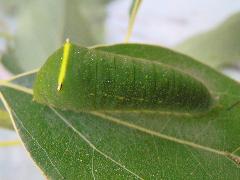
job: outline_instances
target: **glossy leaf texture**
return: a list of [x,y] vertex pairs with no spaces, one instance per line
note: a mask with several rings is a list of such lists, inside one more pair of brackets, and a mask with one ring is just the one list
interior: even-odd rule
[[112,178],[117,179],[125,178],[140,179],[187,179],[238,179],[240,175],[239,163],[240,159],[239,143],[240,135],[240,111],[237,106],[229,108],[240,99],[240,85],[234,81],[210,68],[186,56],[167,49],[155,46],[134,44],[123,44],[96,48],[102,51],[142,58],[161,61],[163,63],[180,69],[203,81],[210,91],[213,97],[217,98],[215,108],[203,114],[186,113],[166,111],[108,111],[104,112],[94,111],[77,112],[67,111],[36,103],[33,99],[32,90],[13,83],[2,83],[0,87],[2,98],[15,123],[16,129],[32,157],[48,178],[53,179],[81,179],[108,179]]
[[176,49],[179,51],[189,55],[203,62],[204,63],[217,68],[222,68],[223,66],[235,64],[239,62],[240,58],[240,40],[239,36],[240,26],[240,13],[238,13],[233,15],[226,20],[221,24],[209,31],[196,35],[177,45]]
[[[30,0],[32,1],[23,0],[21,3],[15,2],[17,11],[15,16],[16,18],[16,33],[8,45],[8,50],[1,59],[7,69],[14,73],[19,73],[28,71],[37,68],[42,65],[50,53],[60,46],[62,42],[67,38],[70,38],[76,42],[86,45],[91,45],[103,42],[104,36],[104,22],[106,14],[106,4],[111,0],[96,0],[92,1],[80,0],[50,0],[52,1],[44,0]],[[32,51],[28,50],[32,48]]]

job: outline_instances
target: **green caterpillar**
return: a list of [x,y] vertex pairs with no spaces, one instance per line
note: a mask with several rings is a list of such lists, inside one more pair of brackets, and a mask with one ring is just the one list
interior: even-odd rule
[[154,110],[167,109],[177,111],[208,110],[212,103],[212,97],[208,90],[203,83],[190,75],[178,69],[159,62],[127,56],[122,54],[117,54],[113,52],[107,52],[101,49],[86,48],[77,46],[67,41],[64,46],[51,55],[38,73],[34,87],[34,99],[38,102],[46,104],[63,109],[78,111],[105,110]]

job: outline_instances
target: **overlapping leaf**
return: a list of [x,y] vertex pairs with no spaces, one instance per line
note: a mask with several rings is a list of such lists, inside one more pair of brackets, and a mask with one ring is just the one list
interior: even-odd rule
[[240,28],[240,13],[237,13],[229,18],[224,22],[217,27],[213,29],[208,32],[202,33],[191,38],[180,44],[176,48],[177,50],[186,54],[190,55],[195,58],[200,60],[206,64],[210,65],[210,66],[219,68],[225,65],[230,65],[238,63],[240,60],[240,38],[239,34]]
[[[162,179],[184,179],[188,178],[195,179],[237,179],[240,175],[239,163],[240,159],[239,145],[240,133],[240,111],[238,107],[230,107],[240,99],[240,85],[234,81],[208,67],[199,63],[188,57],[160,47],[134,44],[125,44],[106,47],[98,47],[103,51],[137,57],[149,60],[156,60],[182,70],[203,81],[210,90],[216,102],[215,108],[205,114],[197,115],[189,113],[165,112],[148,112],[140,111],[126,112],[122,111],[114,112],[98,112],[94,111],[78,113],[57,109],[32,101],[32,90],[13,83],[1,83],[0,90],[4,101],[22,139],[27,149],[37,164],[50,179],[77,179],[81,178],[88,179],[131,178]],[[29,78],[27,75],[20,78]]]

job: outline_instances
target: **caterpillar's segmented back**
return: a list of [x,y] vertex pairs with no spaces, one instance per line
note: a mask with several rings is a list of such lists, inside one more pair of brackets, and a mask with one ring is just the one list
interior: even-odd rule
[[50,57],[46,63],[41,69],[38,74],[34,90],[34,98],[39,102],[51,104],[57,107],[76,111],[91,110],[124,110],[149,109],[153,110],[160,109],[167,109],[183,111],[206,110],[211,106],[212,100],[210,93],[203,83],[190,75],[175,68],[158,62],[145,59],[135,58],[117,54],[105,52],[101,50],[89,49],[76,46],[72,44],[70,49],[68,63],[61,91],[57,91],[58,84],[56,80],[59,76],[59,70],[61,67],[61,61],[59,61],[63,53],[63,49],[59,50]]

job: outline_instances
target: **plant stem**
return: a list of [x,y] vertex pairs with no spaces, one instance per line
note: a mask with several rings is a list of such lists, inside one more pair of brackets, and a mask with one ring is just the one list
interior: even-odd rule
[[13,146],[20,145],[21,143],[21,141],[19,140],[15,140],[13,141],[0,141],[0,147],[4,147]]
[[140,5],[142,1],[143,0],[134,0],[133,5],[130,12],[130,17],[129,21],[127,35],[126,33],[125,40],[124,39],[125,43],[128,43],[130,38],[132,34],[134,24],[136,17],[136,15],[139,9]]

